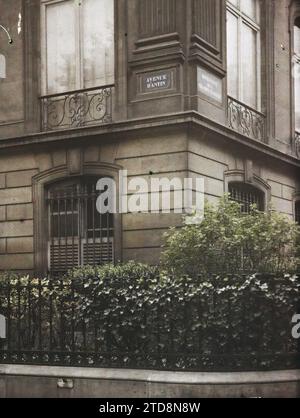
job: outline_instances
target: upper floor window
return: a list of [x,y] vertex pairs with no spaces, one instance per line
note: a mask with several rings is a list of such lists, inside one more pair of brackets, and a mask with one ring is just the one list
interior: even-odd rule
[[295,105],[294,103],[295,109],[295,130],[300,132],[300,16],[295,19],[293,31],[293,60],[294,70],[293,68],[294,74],[294,93]]
[[110,0],[42,0],[42,26],[43,76],[43,94],[52,94],[113,84],[114,80],[114,1]]
[[265,197],[263,192],[255,187],[251,185],[244,183],[229,183],[229,193],[232,200],[237,202],[241,205],[241,209],[243,213],[250,213],[252,205],[256,205],[257,209],[261,211],[265,211]]
[[60,182],[53,185],[47,190],[48,226],[48,269],[53,274],[62,273],[74,267],[82,265],[99,265],[114,261],[114,219],[111,213],[101,214],[97,211],[96,202],[99,192],[96,191],[97,178],[89,177],[85,178],[81,178]]
[[227,0],[227,65],[228,95],[242,102],[255,109],[260,110],[261,104],[261,39],[260,16],[261,13],[260,0]]

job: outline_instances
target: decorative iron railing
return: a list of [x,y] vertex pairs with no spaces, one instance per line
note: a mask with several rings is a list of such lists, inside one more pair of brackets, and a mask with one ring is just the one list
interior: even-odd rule
[[103,87],[72,91],[58,94],[49,95],[41,97],[42,107],[42,119],[41,123],[43,131],[56,130],[81,127],[85,126],[108,123],[112,122],[112,101],[113,85]]
[[265,116],[261,113],[239,101],[229,96],[228,97],[228,105],[227,110],[228,120],[228,124],[230,128],[242,134],[254,139],[262,142],[266,142],[265,121]]
[[297,157],[300,159],[300,132],[296,131],[295,134],[295,149]]
[[[63,366],[140,368],[176,370],[214,371],[278,370],[289,368],[298,368],[300,360],[297,341],[291,337],[291,318],[295,311],[291,303],[291,314],[282,315],[276,298],[271,299],[256,295],[256,290],[242,292],[238,300],[234,298],[229,285],[224,285],[224,281],[217,277],[212,281],[213,287],[204,294],[196,294],[190,297],[189,302],[168,293],[168,303],[152,311],[152,301],[145,305],[140,313],[140,320],[131,320],[130,311],[133,305],[127,305],[128,312],[114,310],[114,315],[107,315],[111,308],[113,289],[108,289],[103,297],[97,296],[92,311],[79,301],[86,300],[91,294],[89,288],[95,286],[95,278],[87,277],[83,280],[74,279],[56,279],[44,280],[18,279],[0,281],[0,313],[6,322],[6,339],[0,338],[0,363]],[[139,282],[138,293],[151,287],[157,278],[149,276],[146,283]],[[270,277],[271,282],[276,293],[275,278]],[[139,304],[134,301],[136,310]],[[278,288],[283,284],[279,281]]]

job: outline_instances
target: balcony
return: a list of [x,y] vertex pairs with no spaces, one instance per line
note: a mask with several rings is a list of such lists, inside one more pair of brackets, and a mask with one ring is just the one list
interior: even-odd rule
[[75,128],[110,123],[112,122],[112,106],[113,86],[110,85],[101,87],[82,90],[71,91],[58,94],[48,95],[41,97],[41,112],[42,118],[41,123],[42,131],[48,131]]
[[265,115],[237,100],[229,96],[228,97],[227,113],[228,121],[228,126],[235,131],[240,133],[248,137],[264,143],[266,142]]

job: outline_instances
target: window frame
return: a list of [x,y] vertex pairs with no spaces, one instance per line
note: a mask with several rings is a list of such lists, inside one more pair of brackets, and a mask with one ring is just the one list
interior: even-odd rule
[[[295,51],[295,45],[294,41],[295,37],[295,32],[294,34],[297,18],[299,21],[299,29],[300,27],[300,6],[298,6],[293,14],[292,18],[291,27],[291,72],[292,78],[291,76],[292,88],[292,104],[293,126],[293,131],[296,132],[300,133],[300,125],[298,128],[296,125],[296,102],[295,91],[296,89],[294,73],[295,71],[295,65],[299,65],[299,73],[300,71],[300,51],[298,56]],[[293,60],[297,60],[297,64],[295,61]]]
[[[51,274],[57,272],[63,273],[71,267],[66,265],[64,270],[61,264],[61,257],[64,258],[64,251],[71,251],[73,262],[75,267],[88,264],[85,260],[85,256],[90,260],[89,251],[93,254],[92,260],[92,264],[98,265],[97,258],[102,263],[106,262],[111,263],[115,262],[114,251],[114,218],[112,214],[108,214],[102,215],[97,212],[96,205],[97,197],[101,194],[96,189],[96,184],[100,176],[76,176],[71,179],[65,179],[52,183],[48,186],[45,194],[47,213],[47,217],[48,265],[48,270]],[[58,263],[62,270],[58,270],[58,265],[52,265],[52,255],[58,250]],[[93,200],[94,206],[92,218],[93,227],[90,229],[89,206]],[[68,222],[70,221],[69,215],[73,216],[72,220],[72,233],[69,234]],[[111,251],[111,258],[104,262],[106,250],[108,259]],[[72,210],[67,210],[67,203],[71,203]],[[96,253],[96,246],[101,248],[100,253]],[[52,223],[56,219],[57,225]],[[97,221],[100,217],[99,226]],[[100,225],[105,225],[101,228],[100,229]],[[58,210],[52,210],[57,207]],[[93,234],[92,238],[89,233]],[[77,218],[76,223],[73,222]]]
[[[230,181],[228,184],[228,190],[230,197],[231,200],[236,202],[240,204],[241,208],[247,204],[250,210],[250,206],[256,204],[255,202],[251,203],[252,202],[245,202],[235,199],[231,196],[231,187],[233,187],[240,188],[239,192],[247,194],[251,193],[256,194],[257,200],[259,202],[257,205],[257,209],[262,212],[266,211],[265,195],[263,191],[257,187],[255,185],[240,181]],[[246,210],[241,212],[248,214],[251,212],[248,210]]]
[[244,170],[236,169],[225,171],[224,176],[224,191],[227,195],[229,192],[229,185],[232,183],[238,183],[247,184],[255,188],[262,193],[263,197],[264,211],[266,211],[269,209],[272,198],[271,187],[266,181],[254,173],[251,168],[251,164],[246,164],[250,167]]
[[[36,275],[48,275],[48,214],[46,201],[47,193],[47,189],[53,184],[62,181],[69,181],[73,176],[68,165],[61,166],[43,171],[33,177],[33,193],[34,211],[35,215],[33,220],[34,224],[34,270]],[[124,168],[115,164],[103,163],[84,163],[77,177],[82,177],[86,176],[93,177],[108,177],[114,180],[119,191],[119,171]],[[114,258],[116,262],[122,261],[122,214],[119,213],[117,199],[117,212],[114,216]]]
[[[238,78],[237,82],[238,88],[238,97],[232,97],[250,107],[253,107],[245,102],[243,95],[243,85],[242,56],[242,49],[241,45],[243,24],[245,24],[256,32],[256,100],[256,104],[254,109],[261,113],[262,109],[262,32],[262,6],[260,0],[257,0],[256,5],[256,14],[258,22],[255,21],[244,13],[240,8],[240,0],[238,0],[238,6],[233,5],[230,0],[226,0],[226,23],[227,21],[227,14],[231,13],[237,18],[238,30],[237,42],[238,46],[238,67],[237,72]],[[226,34],[226,48],[228,48],[228,38]],[[228,88],[228,82],[227,84],[227,90]]]
[[[48,5],[63,3],[67,1],[73,1],[71,0],[40,0],[40,6],[41,10],[40,15],[41,50],[41,95],[45,96],[49,95],[48,82],[47,49],[47,17],[46,10]],[[79,91],[87,89],[84,85],[83,53],[83,45],[82,20],[80,9],[77,5],[75,13],[75,31],[76,35],[75,44],[75,86],[76,86],[74,90],[69,90],[51,93],[51,95],[57,95],[74,91]],[[113,70],[114,74],[114,78],[113,83],[106,83],[110,85],[115,83],[116,77],[115,75],[116,71],[116,25],[115,23],[116,19],[116,11],[115,0],[110,0],[114,2],[114,36],[113,34],[114,42],[114,66]],[[88,88],[89,89],[93,89],[103,86],[96,85]]]

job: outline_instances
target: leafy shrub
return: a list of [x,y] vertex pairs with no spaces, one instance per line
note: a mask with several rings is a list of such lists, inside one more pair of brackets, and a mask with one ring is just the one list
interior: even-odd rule
[[240,370],[288,368],[297,366],[297,341],[291,337],[291,319],[297,311],[300,293],[300,282],[298,276],[253,275],[245,276],[240,275],[202,276],[199,281],[186,277],[176,278],[159,273],[157,269],[133,263],[125,265],[96,268],[80,269],[71,274],[77,282],[76,318],[79,322],[84,320],[86,330],[90,330],[93,337],[96,326],[97,334],[96,348],[92,338],[89,349],[101,353],[102,366],[174,369],[219,370]]
[[224,196],[216,208],[206,202],[204,220],[200,223],[194,223],[191,216],[185,217],[185,225],[179,230],[173,229],[165,235],[166,241],[162,257],[162,264],[169,273],[178,276],[186,275],[192,277],[203,274],[216,273],[231,273],[244,272],[271,273],[296,272],[299,265],[299,227],[286,217],[270,209],[266,212],[260,212],[254,205],[249,214],[242,213],[239,204],[230,200],[228,196]]

